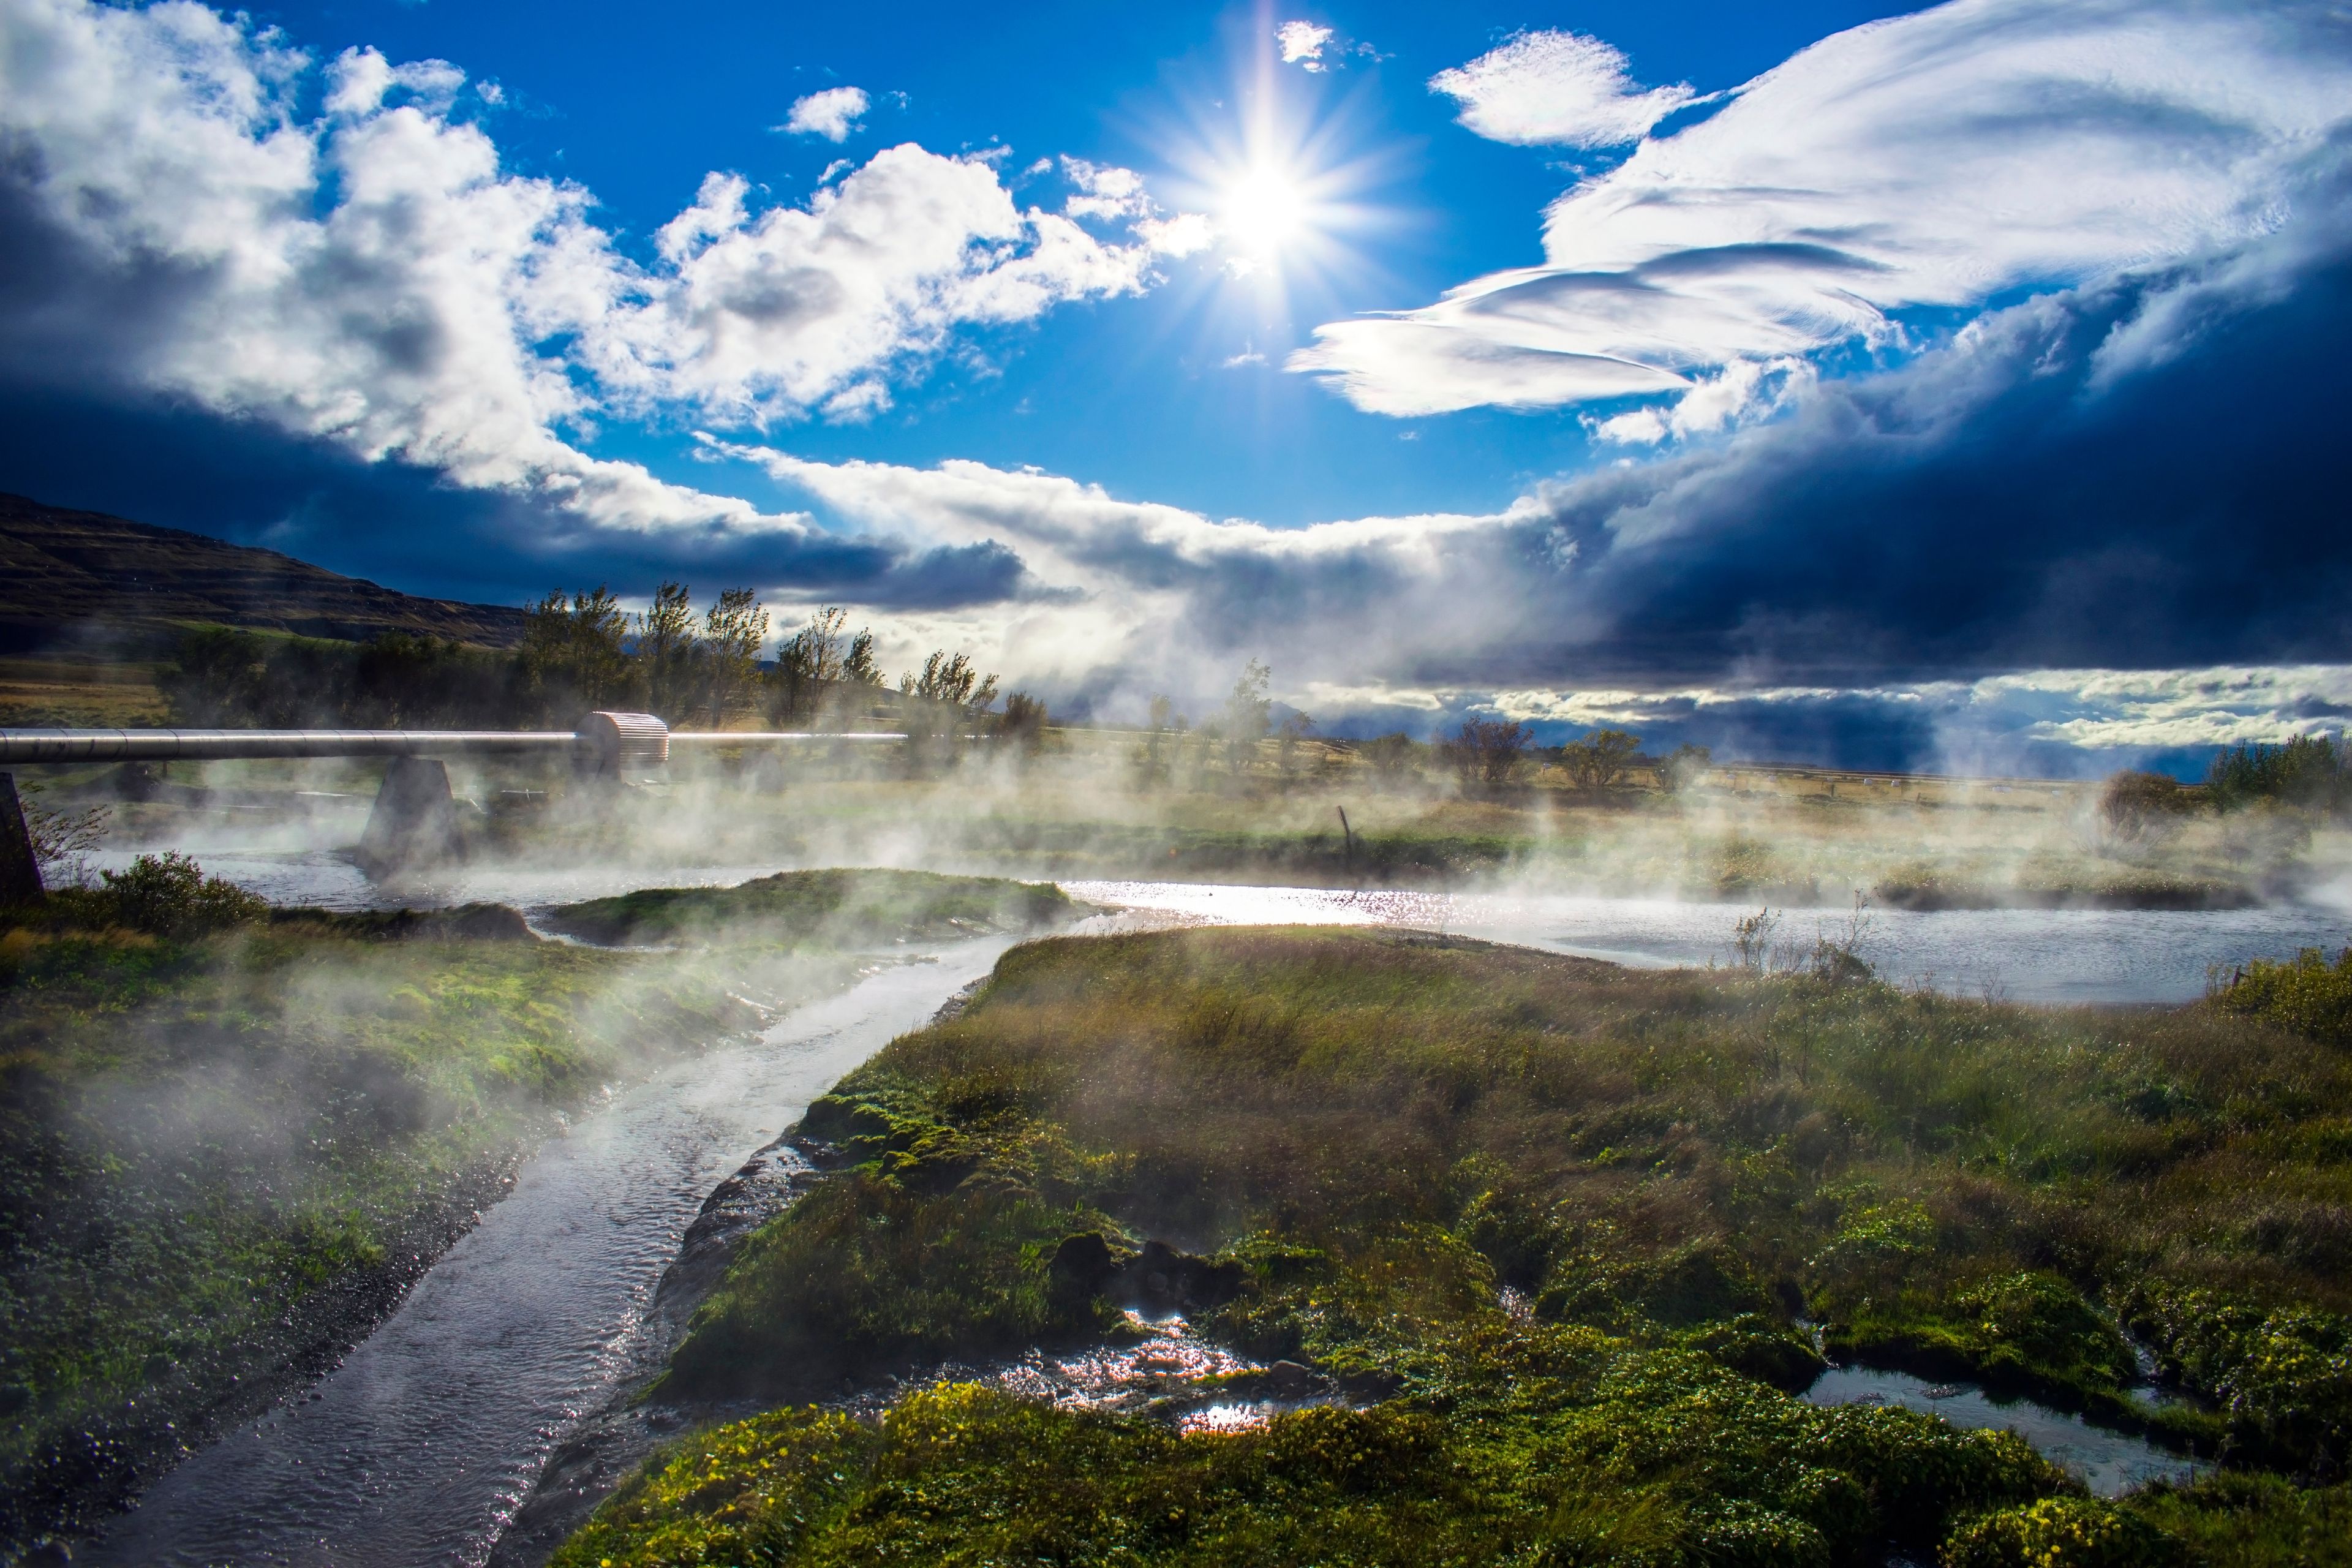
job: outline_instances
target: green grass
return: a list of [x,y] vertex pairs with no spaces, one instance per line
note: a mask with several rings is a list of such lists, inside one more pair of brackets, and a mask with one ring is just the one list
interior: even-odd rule
[[552,929],[599,942],[641,944],[686,942],[840,946],[883,941],[951,937],[997,930],[1032,931],[1066,921],[1077,907],[1053,885],[907,871],[826,869],[783,872],[729,888],[654,889],[560,907],[546,917]]
[[[2159,1562],[2191,1542],[2214,1561],[2344,1561],[2263,1554],[2342,1500],[2259,1478],[2099,1505],[2019,1450],[1891,1410],[1817,1411],[1789,1397],[1818,1364],[1795,1317],[1817,1320],[1834,1351],[1982,1379],[2290,1477],[2350,1452],[2352,1062],[2326,1044],[2218,1008],[2049,1011],[1728,972],[1644,972],[1482,944],[1376,932],[1201,931],[1016,948],[961,1017],[897,1041],[813,1110],[808,1131],[838,1146],[848,1172],[761,1231],[705,1306],[674,1363],[672,1393],[793,1400],[929,1360],[1104,1334],[1104,1305],[1053,1266],[1065,1237],[1097,1233],[1118,1252],[1150,1237],[1224,1258],[1244,1279],[1240,1294],[1197,1317],[1203,1331],[1261,1359],[1300,1358],[1379,1404],[1367,1412],[1281,1417],[1258,1435],[1178,1437],[1152,1423],[1032,1409],[979,1392],[907,1402],[877,1431],[803,1414],[692,1438],[600,1512],[563,1563],[710,1561],[870,1562],[1865,1562],[1889,1539],[1960,1563]],[[845,1447],[821,1479],[757,1489],[727,1444],[796,1443],[821,1427]],[[2209,1404],[2151,1407],[2129,1396],[2128,1324]],[[1276,1459],[1320,1433],[1378,1459],[1373,1485]],[[1534,1303],[1528,1321],[1497,1304],[1507,1284]]]

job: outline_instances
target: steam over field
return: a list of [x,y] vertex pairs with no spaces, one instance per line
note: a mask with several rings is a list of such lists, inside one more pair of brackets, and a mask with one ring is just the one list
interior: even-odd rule
[[[1369,746],[1265,741],[1237,761],[1228,746],[1171,733],[1069,731],[1045,734],[1039,751],[967,742],[957,751],[815,742],[794,747],[683,752],[652,787],[583,800],[561,764],[452,763],[453,787],[476,804],[470,843],[479,859],[665,868],[707,865],[875,865],[1035,878],[1149,878],[1332,886],[1499,888],[1778,903],[1846,904],[1856,891],[1880,906],[2213,908],[2306,897],[2352,898],[2352,835],[2335,816],[2260,800],[2223,813],[2191,790],[2157,808],[2117,815],[2093,784],[1940,780],[1714,765],[1685,773],[1631,769],[1604,787],[1579,787],[1561,766],[1533,757],[1496,784],[1464,777],[1424,747],[1400,763]],[[121,772],[61,772],[47,784],[56,803],[113,800],[113,845],[325,847],[355,838],[379,771],[362,764],[219,763]]]

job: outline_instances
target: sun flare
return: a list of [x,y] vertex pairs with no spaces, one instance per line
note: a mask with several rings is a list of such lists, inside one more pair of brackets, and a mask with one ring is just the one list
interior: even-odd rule
[[1228,184],[1220,205],[1219,223],[1234,247],[1244,254],[1269,258],[1299,235],[1307,223],[1307,199],[1299,181],[1286,171],[1269,164],[1246,168]]

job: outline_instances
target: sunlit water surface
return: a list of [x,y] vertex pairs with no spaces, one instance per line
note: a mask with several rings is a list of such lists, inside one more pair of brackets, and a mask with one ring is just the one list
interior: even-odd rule
[[[2352,916],[2335,909],[2288,905],[2227,911],[2049,910],[1863,910],[1857,950],[1885,978],[1962,994],[2037,1002],[2168,1002],[2201,995],[2210,969],[2347,942]],[[1728,963],[1735,923],[1755,910],[1734,905],[1611,897],[1265,888],[1134,881],[1070,881],[1061,884],[1073,897],[1190,922],[1252,924],[1376,924],[1441,931],[1648,967]],[[1852,908],[1779,910],[1773,944],[1789,952],[1857,935]]]
[[[1979,910],[1927,912],[1871,909],[1863,912],[1858,952],[1886,979],[1964,994],[2050,1003],[2147,1003],[2188,1000],[2202,994],[2210,970],[2352,942],[2352,910],[2309,903],[2231,910]],[[1060,884],[1076,899],[1134,910],[1137,923],[1373,924],[1444,931],[1644,967],[1727,963],[1735,923],[1755,910],[1741,905],[1601,896],[1261,887],[1152,881],[1083,880]],[[604,862],[553,868],[515,864],[476,864],[415,881],[376,885],[341,857],[323,851],[269,853],[215,847],[203,853],[205,868],[278,902],[348,910],[493,901],[530,910],[656,886],[728,886],[778,869],[772,862],[651,868]],[[1780,909],[1773,943],[1789,952],[1853,934],[1851,908]],[[117,868],[131,857],[122,851],[92,858],[97,868]]]
[[2210,1471],[2211,1467],[2160,1449],[2140,1437],[2093,1426],[2077,1416],[2023,1400],[1997,1401],[1971,1384],[1934,1384],[1906,1373],[1855,1367],[1832,1367],[1824,1373],[1802,1396],[1810,1403],[1827,1405],[1864,1403],[1899,1405],[1937,1415],[1961,1429],[2014,1430],[2048,1458],[2081,1479],[2095,1495],[2111,1498],[2156,1481],[2186,1482]]

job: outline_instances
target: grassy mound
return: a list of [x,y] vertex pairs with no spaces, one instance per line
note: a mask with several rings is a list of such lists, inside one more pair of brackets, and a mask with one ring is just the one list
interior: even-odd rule
[[[1240,1286],[1192,1306],[1202,1331],[1262,1360],[1301,1360],[1374,1408],[1279,1417],[1260,1433],[1177,1437],[1157,1425],[1032,1409],[974,1392],[908,1402],[877,1432],[788,1415],[691,1440],[601,1513],[563,1562],[670,1563],[772,1550],[778,1561],[1468,1562],[1854,1562],[1890,1542],[1971,1562],[2163,1562],[2178,1543],[2284,1539],[2342,1506],[2322,1491],[2189,1489],[2113,1507],[2085,1499],[2025,1452],[1886,1410],[1816,1411],[1789,1397],[1820,1365],[1798,1317],[1818,1321],[1833,1352],[1983,1379],[2252,1464],[2324,1472],[2352,1443],[2346,1351],[2352,1279],[2336,1250],[2352,1166],[2352,1063],[2324,1044],[2217,1009],[2050,1012],[1800,978],[1650,971],[1393,932],[1221,930],[1037,943],[1014,951],[961,1016],[894,1043],[813,1110],[806,1132],[835,1146],[847,1172],[760,1233],[706,1305],[673,1365],[673,1392],[786,1401],[928,1358],[1100,1335],[1113,1318],[1079,1257],[1117,1258],[1147,1239],[1214,1255]],[[818,1482],[766,1481],[757,1464],[822,1429],[847,1447]],[[2127,1325],[2210,1407],[2139,1402]],[[1331,1437],[1378,1481],[1275,1459]]]
[[783,872],[729,888],[656,889],[562,906],[546,916],[551,928],[586,941],[615,945],[734,942],[795,946],[945,938],[992,931],[1034,931],[1065,921],[1078,909],[1055,886],[899,870],[826,869]]

